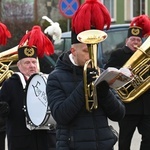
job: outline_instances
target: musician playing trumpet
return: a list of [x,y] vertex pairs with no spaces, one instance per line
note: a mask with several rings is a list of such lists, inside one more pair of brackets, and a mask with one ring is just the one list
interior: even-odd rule
[[[114,121],[120,121],[124,116],[125,111],[124,106],[120,99],[111,91],[107,82],[103,81],[98,85],[97,90],[98,104],[94,109],[90,109],[90,111],[86,110],[85,93],[83,77],[83,69],[86,62],[90,59],[88,45],[84,43],[80,43],[77,39],[77,34],[83,31],[91,29],[94,25],[95,29],[103,29],[103,24],[108,17],[107,23],[109,27],[110,20],[110,16],[105,6],[97,0],[88,0],[84,3],[83,3],[74,16],[72,22],[72,43],[70,51],[64,53],[59,57],[55,67],[54,71],[50,73],[47,82],[47,88],[46,86],[47,95],[52,115],[55,120],[57,124],[56,133],[56,149],[59,150],[113,150],[113,147],[117,140],[117,136],[112,131],[108,124],[108,118]],[[87,84],[93,83],[95,79],[98,72],[96,67],[92,68],[91,69],[88,64],[87,71]],[[89,17],[94,17],[102,15],[100,21],[97,17],[92,19]],[[93,24],[98,21],[102,24]],[[83,13],[86,12],[90,16],[87,16]],[[88,26],[85,30],[84,27],[87,25]],[[84,25],[85,21],[88,24]],[[78,26],[80,31],[78,33]],[[93,10],[89,9],[93,7]],[[106,12],[103,15],[102,12]]]

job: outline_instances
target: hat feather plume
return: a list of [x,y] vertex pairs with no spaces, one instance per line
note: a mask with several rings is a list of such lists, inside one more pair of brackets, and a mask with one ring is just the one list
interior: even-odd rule
[[0,45],[6,45],[8,37],[9,38],[11,38],[11,34],[7,27],[6,26],[6,25],[0,22]]
[[99,30],[103,30],[105,25],[106,25],[106,29],[109,29],[111,23],[111,19],[110,14],[106,7],[98,0],[86,0],[78,9],[72,19],[72,30],[76,32],[74,33],[78,33],[77,34],[83,31],[91,29],[92,27]]
[[140,15],[136,17],[131,21],[130,26],[137,26],[141,28],[142,28],[142,36],[145,37],[150,35],[150,17],[144,14],[142,15]]
[[19,44],[19,47],[26,45],[28,45],[30,47],[35,46],[37,49],[37,54],[39,58],[43,57],[45,55],[43,54],[50,55],[54,53],[54,47],[52,43],[45,34],[41,31],[41,27],[36,25],[37,26],[33,26],[32,30],[26,33],[21,40]]

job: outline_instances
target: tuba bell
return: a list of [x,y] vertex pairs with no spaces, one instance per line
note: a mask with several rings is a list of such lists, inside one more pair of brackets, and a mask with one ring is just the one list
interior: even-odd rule
[[122,101],[127,103],[132,101],[136,99],[140,96],[150,88],[150,35],[146,40],[137,50],[131,57],[124,65],[123,67],[125,68],[129,68],[133,74],[133,80],[132,80],[123,86],[117,89],[117,92],[120,97],[122,100]]
[[[89,53],[89,58],[91,58],[87,61],[86,62],[84,66],[83,76],[84,80],[85,99],[86,103],[86,108],[90,113],[93,109],[97,109],[98,107],[97,95],[96,94],[94,91],[94,83],[87,84],[87,69],[90,65],[91,68],[95,68],[95,69],[99,70],[97,65],[97,51],[98,43],[102,42],[103,41],[107,38],[107,34],[103,31],[99,30],[87,30],[78,34],[77,36],[78,42],[79,40],[82,44],[83,43],[87,44]],[[99,71],[99,75],[97,77],[100,75],[100,71]]]
[[11,71],[10,68],[10,67],[14,61],[18,60],[18,56],[17,51],[18,46],[17,46],[15,47],[14,47],[5,51],[0,53],[0,86],[2,85],[3,81],[4,81],[10,77],[13,73],[12,69]]

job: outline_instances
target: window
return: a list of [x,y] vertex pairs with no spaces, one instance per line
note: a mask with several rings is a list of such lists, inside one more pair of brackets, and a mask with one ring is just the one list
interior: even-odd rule
[[133,17],[143,14],[145,14],[145,0],[141,0],[137,1],[138,0],[133,0]]
[[131,21],[132,19],[133,18],[139,15],[146,14],[147,14],[147,12],[148,0],[128,0],[130,1],[124,0],[125,6],[125,20],[127,21]]
[[113,51],[124,46],[125,44],[125,40],[127,36],[128,29],[128,25],[124,25],[126,26],[119,26],[115,28],[113,28],[108,31],[106,31],[106,32],[108,36],[106,40],[100,43],[101,47],[102,55],[98,55],[101,56],[103,56],[103,58],[101,58],[102,62],[101,63],[99,58],[100,67],[101,65],[103,68],[102,64],[106,64],[112,52]]
[[110,13],[112,21],[115,21],[116,19],[116,0],[102,0],[102,3],[106,6]]

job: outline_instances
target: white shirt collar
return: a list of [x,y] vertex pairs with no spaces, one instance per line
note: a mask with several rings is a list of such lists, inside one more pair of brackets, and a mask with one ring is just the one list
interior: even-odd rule
[[70,55],[69,53],[69,58],[72,63],[77,66],[78,66],[75,62],[73,58],[72,52]]

